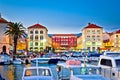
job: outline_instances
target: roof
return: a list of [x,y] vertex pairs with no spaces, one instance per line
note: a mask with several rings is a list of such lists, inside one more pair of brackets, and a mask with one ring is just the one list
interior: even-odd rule
[[120,30],[116,30],[118,31],[116,31],[112,33],[120,33]]
[[76,34],[53,34],[53,36],[76,36]]
[[8,23],[8,21],[3,18],[0,17],[0,23]]
[[39,24],[35,24],[29,27],[28,28],[28,29],[33,28],[39,28],[48,29],[44,26]]
[[88,23],[88,26],[84,27],[84,29],[87,28],[103,28],[95,24]]

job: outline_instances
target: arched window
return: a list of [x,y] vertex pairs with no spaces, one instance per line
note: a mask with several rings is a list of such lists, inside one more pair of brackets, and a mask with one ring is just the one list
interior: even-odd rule
[[36,29],[35,34],[38,34],[38,31]]
[[30,40],[33,40],[33,35],[31,35],[30,38]]
[[40,36],[40,40],[43,40],[43,36]]
[[33,31],[31,29],[30,34],[33,34]]
[[43,30],[42,31],[41,29],[40,34],[43,34]]
[[38,35],[36,35],[35,38],[35,40],[38,40]]

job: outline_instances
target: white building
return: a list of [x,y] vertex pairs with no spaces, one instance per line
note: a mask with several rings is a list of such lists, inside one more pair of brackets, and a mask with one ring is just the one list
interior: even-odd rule
[[103,37],[103,28],[94,24],[89,23],[88,26],[84,27],[82,30],[82,49],[89,49],[91,51],[95,51],[99,48],[97,47],[102,47]]
[[34,24],[36,25],[33,25],[29,27],[28,28],[28,39],[29,37],[28,46],[28,50],[31,51],[41,51],[45,50],[47,45],[47,41],[48,35],[47,36],[48,31],[47,28],[39,24]]

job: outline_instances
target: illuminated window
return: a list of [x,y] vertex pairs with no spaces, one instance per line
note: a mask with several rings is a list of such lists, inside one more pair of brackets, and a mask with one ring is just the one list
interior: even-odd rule
[[30,42],[30,46],[33,46],[33,42]]

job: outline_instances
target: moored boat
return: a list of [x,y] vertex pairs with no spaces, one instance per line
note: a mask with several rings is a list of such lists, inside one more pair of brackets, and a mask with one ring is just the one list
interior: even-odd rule
[[[82,63],[78,61],[76,63],[75,59],[74,61],[69,61],[69,64],[68,62],[66,63],[58,63],[57,66],[58,78],[61,80],[65,80],[63,79],[70,80],[110,80],[110,79],[105,77],[102,75],[101,74],[101,68],[97,66],[84,63]],[[65,76],[63,75],[65,71],[65,73],[69,73],[71,74],[66,76],[65,74]],[[64,70],[67,69],[67,71]]]
[[28,67],[24,68],[22,79],[23,80],[54,80],[53,77],[53,75],[50,68],[48,67],[41,67],[35,66],[37,67]]

